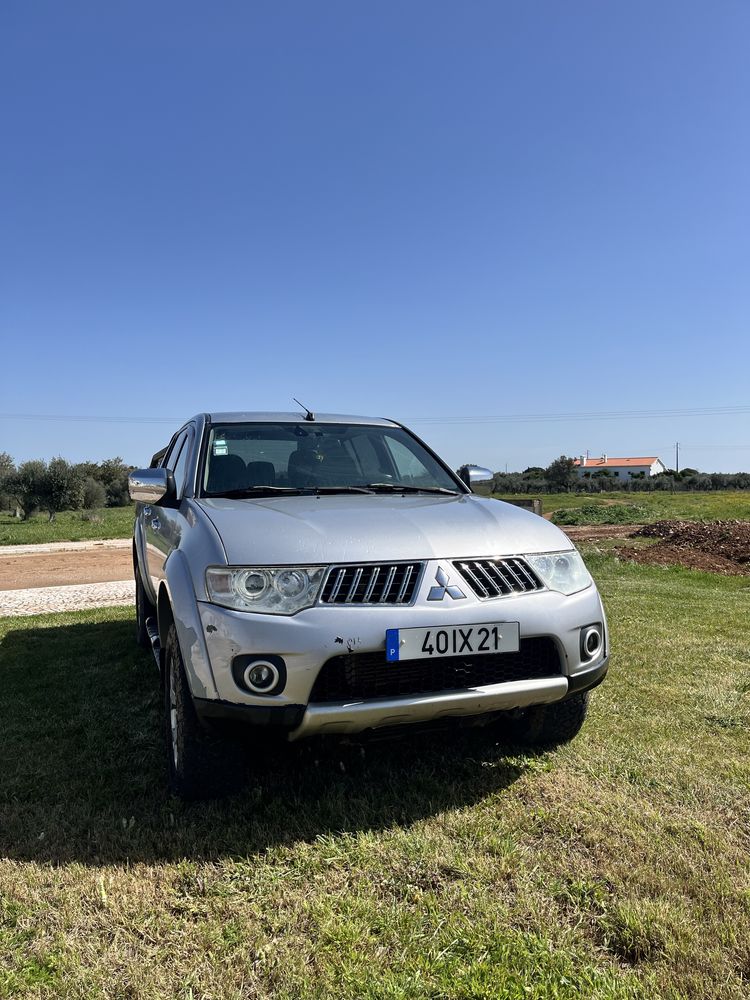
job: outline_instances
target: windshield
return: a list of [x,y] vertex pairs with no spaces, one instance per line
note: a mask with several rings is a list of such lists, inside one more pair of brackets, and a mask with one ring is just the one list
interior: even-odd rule
[[422,445],[401,428],[369,425],[323,424],[302,421],[298,423],[244,423],[218,424],[211,427],[201,478],[203,493],[208,496],[243,495],[279,495],[320,490],[327,492],[395,492],[402,487],[404,492],[425,491],[456,493],[460,489],[455,480]]

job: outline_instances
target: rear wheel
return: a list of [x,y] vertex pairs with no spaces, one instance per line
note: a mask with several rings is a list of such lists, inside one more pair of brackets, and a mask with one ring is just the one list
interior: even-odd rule
[[516,742],[530,746],[553,746],[563,744],[573,739],[579,732],[586,718],[590,693],[586,691],[559,702],[537,706],[527,709],[520,718],[512,720],[508,732],[509,738]]
[[134,568],[135,583],[136,632],[136,641],[141,647],[151,649],[150,637],[146,627],[147,618],[155,617],[155,609],[147,597],[138,564]]
[[165,649],[164,722],[169,774],[169,785],[172,793],[186,800],[198,800],[219,797],[236,790],[242,782],[241,748],[225,740],[217,733],[202,726],[197,715],[186,676],[175,625],[171,623],[167,635]]

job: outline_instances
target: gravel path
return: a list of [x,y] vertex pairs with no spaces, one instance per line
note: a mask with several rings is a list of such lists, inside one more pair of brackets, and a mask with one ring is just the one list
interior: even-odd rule
[[130,548],[132,544],[132,538],[122,539],[71,541],[65,542],[32,544],[6,545],[0,546],[0,559],[4,555],[15,556],[62,552],[72,552],[111,548]]
[[17,590],[0,591],[0,617],[20,616],[103,607],[134,604],[135,596],[134,581],[130,580],[101,583],[59,586]]
[[95,607],[129,604],[134,603],[134,588],[130,555],[131,539],[113,539],[0,546],[0,617],[85,609]]

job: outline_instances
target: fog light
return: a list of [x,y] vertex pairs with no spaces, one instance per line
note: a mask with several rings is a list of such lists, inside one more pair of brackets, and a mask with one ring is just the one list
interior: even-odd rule
[[278,668],[268,660],[252,660],[245,669],[243,676],[244,682],[248,689],[256,693],[265,694],[278,684],[280,677]]
[[584,627],[581,631],[580,647],[582,660],[592,660],[598,656],[602,651],[603,645],[603,641],[601,625],[597,624]]

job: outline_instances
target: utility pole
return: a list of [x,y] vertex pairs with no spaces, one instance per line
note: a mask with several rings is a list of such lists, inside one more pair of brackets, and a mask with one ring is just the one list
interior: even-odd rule
[[676,442],[675,447],[675,471],[679,474],[679,442]]

